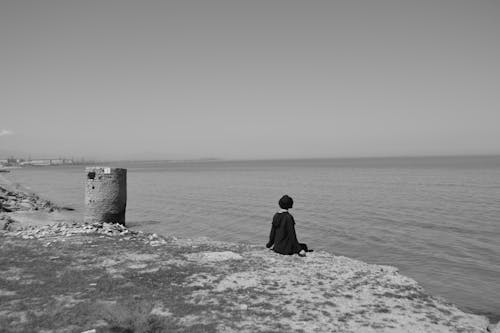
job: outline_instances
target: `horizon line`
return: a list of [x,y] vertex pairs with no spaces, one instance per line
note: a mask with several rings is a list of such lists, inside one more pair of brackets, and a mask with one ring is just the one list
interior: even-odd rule
[[395,159],[418,158],[440,158],[447,157],[445,158],[482,157],[500,157],[500,153],[484,154],[433,154],[411,155],[390,155],[372,156],[368,155],[364,156],[353,156],[321,157],[288,157],[266,158],[192,158],[178,159],[180,158],[172,159],[128,159],[106,160],[97,160],[97,162],[117,163],[120,162],[229,162],[262,161],[286,161],[309,160],[347,160],[370,159]]

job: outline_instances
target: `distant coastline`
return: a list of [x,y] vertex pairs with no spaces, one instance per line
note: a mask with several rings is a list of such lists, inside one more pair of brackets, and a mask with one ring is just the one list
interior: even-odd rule
[[23,166],[49,166],[72,165],[85,165],[115,164],[124,163],[128,164],[141,163],[180,163],[231,162],[256,162],[317,161],[337,161],[339,162],[372,161],[421,161],[427,160],[434,161],[442,160],[444,162],[452,162],[456,160],[485,160],[500,161],[500,153],[493,153],[491,154],[440,154],[404,155],[356,156],[290,157],[281,157],[233,158],[205,157],[207,158],[149,158],[133,159],[115,159],[87,160],[82,158],[78,159],[45,158],[35,159],[32,160],[14,157],[6,158],[7,157],[0,158],[0,166],[8,167]]

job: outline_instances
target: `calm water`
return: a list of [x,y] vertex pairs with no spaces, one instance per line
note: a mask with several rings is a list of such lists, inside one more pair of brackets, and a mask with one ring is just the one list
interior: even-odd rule
[[[207,236],[214,239],[266,244],[272,215],[277,209],[277,200],[285,193],[293,197],[296,203],[292,212],[296,220],[299,239],[312,247],[355,258],[371,263],[388,264],[399,267],[403,273],[416,279],[432,294],[443,296],[465,310],[488,315],[493,320],[500,320],[500,157],[435,157],[429,158],[351,159],[277,161],[204,162],[129,162],[111,165],[128,168],[128,195],[127,222],[129,226],[161,234],[170,234],[186,237]],[[83,210],[84,176],[83,167],[67,167],[37,168],[14,170],[8,177],[57,202]]]

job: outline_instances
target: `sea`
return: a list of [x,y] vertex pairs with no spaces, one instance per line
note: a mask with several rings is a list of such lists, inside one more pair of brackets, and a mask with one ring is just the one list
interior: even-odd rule
[[[404,274],[418,281],[430,294],[443,297],[466,311],[485,315],[495,322],[500,320],[500,156],[420,157],[225,161],[217,160],[195,161],[132,161],[107,163],[103,166],[128,168],[127,187],[128,194],[126,224],[131,228],[159,234],[190,238],[207,237],[217,240],[265,245],[268,239],[272,217],[278,209],[278,200],[284,193],[293,197],[295,204],[291,212],[295,217],[298,239],[317,251],[322,250],[376,264],[396,266]],[[83,213],[85,175],[84,166],[35,167],[15,169],[5,176],[60,205],[69,206]]]

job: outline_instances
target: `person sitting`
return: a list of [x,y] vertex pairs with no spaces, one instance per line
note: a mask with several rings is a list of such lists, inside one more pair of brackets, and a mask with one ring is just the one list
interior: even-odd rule
[[293,199],[287,195],[284,195],[279,201],[280,210],[274,215],[270,232],[269,241],[266,245],[267,249],[273,247],[272,250],[280,254],[287,255],[297,254],[300,256],[305,256],[305,253],[309,251],[306,244],[298,242],[294,226],[295,222],[293,216],[287,211],[293,207]]

